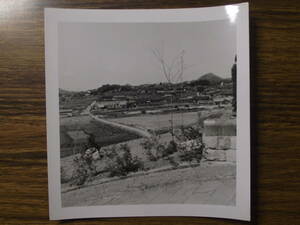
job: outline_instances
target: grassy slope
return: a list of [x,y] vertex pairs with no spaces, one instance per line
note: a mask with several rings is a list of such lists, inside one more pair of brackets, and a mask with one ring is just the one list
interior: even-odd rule
[[82,130],[87,133],[94,135],[97,143],[101,146],[109,145],[110,144],[117,143],[134,139],[138,138],[138,136],[129,132],[116,128],[106,125],[100,123],[92,119],[88,116],[76,116],[78,117],[62,118],[60,120],[60,127],[61,139],[61,143],[68,144],[72,144],[71,140],[66,133],[67,131],[76,130]]

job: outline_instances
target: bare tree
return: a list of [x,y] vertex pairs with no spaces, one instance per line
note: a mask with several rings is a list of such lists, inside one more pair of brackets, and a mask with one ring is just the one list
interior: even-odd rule
[[[167,62],[164,57],[164,51],[157,48],[152,51],[154,55],[160,64],[162,72],[165,77],[167,82],[171,85],[176,83],[180,81],[182,82],[184,71],[186,69],[186,65],[184,64],[184,60],[185,50],[180,51],[180,53],[173,58],[170,62]],[[173,113],[171,110],[171,121],[170,119],[171,127],[171,131],[172,139],[174,142],[174,128]],[[171,105],[173,105],[173,94],[171,94]],[[173,90],[174,92],[174,86],[173,88],[172,86]]]
[[152,52],[160,64],[163,74],[165,77],[167,81],[167,82],[171,84],[176,83],[182,79],[185,68],[186,70],[186,65],[184,64],[184,60],[185,50],[180,51],[180,53],[173,58],[169,64],[164,58],[164,52],[158,49],[154,49]]

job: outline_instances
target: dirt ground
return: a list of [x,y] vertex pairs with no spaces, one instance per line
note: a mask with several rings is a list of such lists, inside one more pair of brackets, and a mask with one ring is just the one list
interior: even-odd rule
[[[139,128],[154,130],[158,131],[159,130],[163,130],[167,128],[170,128],[172,115],[170,113],[166,114],[146,115],[133,116],[129,117],[124,117],[112,119],[107,119],[107,120],[118,123],[136,127]],[[231,114],[231,110],[225,109],[216,109],[212,110],[196,111],[191,112],[177,113],[173,113],[173,127],[186,126],[193,125],[198,123],[200,118],[199,117],[205,117],[213,114],[220,113],[224,119],[230,118]]]
[[236,168],[235,164],[221,163],[205,163],[198,167],[181,169],[174,170],[127,178],[96,185],[92,185],[87,187],[62,193],[62,207],[80,206],[101,205],[136,204],[166,204],[170,203],[187,204],[207,204],[230,205],[235,205],[236,178]]
[[[116,122],[132,126],[141,127],[153,130],[157,130],[165,128],[170,127],[171,114],[160,114],[156,115],[144,115],[128,117],[113,119],[107,119],[114,122]],[[186,113],[174,113],[173,116],[174,126],[188,125],[196,123],[198,119],[198,112],[190,112]]]

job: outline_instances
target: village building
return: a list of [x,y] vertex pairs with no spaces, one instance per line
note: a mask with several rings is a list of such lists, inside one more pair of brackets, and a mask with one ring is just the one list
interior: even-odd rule
[[227,96],[233,96],[233,92],[232,89],[222,89],[220,92],[220,94]]
[[124,113],[127,115],[137,115],[142,113],[143,112],[139,110],[137,111],[130,111]]
[[116,95],[112,97],[113,102],[114,101],[119,101],[126,100],[129,98],[127,96],[123,95]]
[[114,109],[123,108],[127,107],[128,101],[126,100],[113,100],[109,101],[102,101],[96,102],[94,106],[99,109]]
[[222,96],[218,96],[213,99],[213,100],[216,105],[222,105],[220,104],[224,105],[229,104],[232,102],[232,97]]
[[60,111],[60,116],[63,117],[72,117],[73,115],[73,110],[71,109],[60,109],[59,113]]

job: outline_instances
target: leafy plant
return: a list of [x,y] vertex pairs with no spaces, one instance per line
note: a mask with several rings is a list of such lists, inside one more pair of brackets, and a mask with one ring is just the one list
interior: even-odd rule
[[175,161],[173,157],[169,156],[168,155],[168,160],[171,166],[174,166],[172,167],[177,168],[179,165],[179,163]]
[[200,143],[194,142],[194,143],[188,150],[187,148],[183,149],[182,150],[180,155],[179,156],[181,161],[185,161],[191,163],[193,162],[191,161],[195,161],[199,164],[203,156],[203,152],[205,147],[204,145]]
[[119,154],[118,152],[111,160],[108,164],[106,169],[109,173],[110,178],[111,177],[116,176],[125,176],[129,173],[131,172],[135,172],[144,168],[144,166],[141,160],[136,157],[132,157],[132,155],[130,151],[130,149],[127,144],[121,144],[118,150]]
[[61,183],[67,183],[69,180],[67,177],[66,173],[63,167],[61,167],[60,170]]
[[163,156],[167,156],[172,154],[177,151],[177,145],[175,141],[171,140],[168,145],[165,149],[163,153]]
[[153,146],[153,141],[152,143],[151,139],[145,139],[144,141],[139,144],[145,149],[145,154],[146,152],[147,158],[151,161],[156,161],[158,158],[153,154],[152,150]]
[[85,153],[75,157],[73,161],[73,169],[74,167],[72,178],[73,180],[72,185],[83,185],[86,181],[90,180],[95,176],[97,172],[92,157],[92,153],[87,151]]

